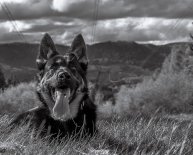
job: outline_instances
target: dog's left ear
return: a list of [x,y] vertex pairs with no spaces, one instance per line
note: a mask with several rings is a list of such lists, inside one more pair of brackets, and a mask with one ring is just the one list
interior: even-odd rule
[[87,69],[88,64],[88,60],[86,52],[86,45],[84,40],[81,34],[78,34],[74,39],[71,46],[71,52],[75,54],[83,70],[86,71]]

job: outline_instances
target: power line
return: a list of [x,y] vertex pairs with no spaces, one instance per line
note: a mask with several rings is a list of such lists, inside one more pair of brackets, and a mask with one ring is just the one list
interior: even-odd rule
[[[178,17],[172,26],[170,26],[170,28],[165,32],[168,33],[169,33],[174,30],[177,29],[178,25],[180,25],[184,19],[179,18]],[[146,57],[144,61],[142,62],[141,67],[145,67],[144,66],[147,61],[149,61],[149,59],[155,54],[153,51],[153,53]],[[181,31],[179,30],[175,31],[177,32]]]
[[92,38],[91,42],[94,43],[95,39],[96,31],[96,27],[99,13],[99,8],[100,0],[95,0],[94,7],[95,5],[93,16],[93,23],[92,34]]
[[93,42],[93,37],[95,24],[95,20],[96,12],[97,0],[94,0],[94,6],[93,19],[93,23],[91,31],[91,37],[92,35],[91,42],[92,44]]
[[[20,39],[24,41],[25,43],[29,43],[28,42],[22,33],[22,32],[19,31],[17,24],[15,21],[15,20],[11,12],[6,4],[7,3],[2,3],[0,0],[0,5],[5,13],[7,15],[8,19],[12,25],[18,35]],[[35,52],[36,52],[34,48],[33,50]]]
[[6,14],[8,18],[8,19],[17,33],[21,40],[22,40],[27,43],[27,42],[24,36],[19,30],[16,22],[15,21],[15,20],[11,12],[6,4],[7,3],[4,3],[0,2],[0,4],[3,10]]

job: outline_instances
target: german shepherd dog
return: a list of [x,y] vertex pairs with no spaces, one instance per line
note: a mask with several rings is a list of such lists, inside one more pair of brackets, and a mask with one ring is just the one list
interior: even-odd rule
[[43,135],[49,133],[53,137],[60,135],[62,137],[73,134],[80,135],[92,135],[96,130],[96,107],[89,97],[88,90],[86,74],[87,70],[88,63],[88,59],[86,53],[86,46],[83,38],[81,34],[77,35],[73,41],[71,46],[65,55],[60,55],[56,49],[54,43],[49,34],[46,33],[41,41],[40,48],[36,61],[39,72],[38,74],[37,93],[38,99],[41,101],[42,105],[36,108],[30,110],[19,115],[12,121],[11,125],[19,125],[23,122],[30,124],[30,128],[34,128],[38,130],[41,126],[42,129],[40,134]]

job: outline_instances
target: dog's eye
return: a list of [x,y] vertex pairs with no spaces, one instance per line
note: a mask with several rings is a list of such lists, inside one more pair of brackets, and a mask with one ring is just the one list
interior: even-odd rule
[[58,66],[57,65],[54,65],[50,66],[50,69],[57,69]]

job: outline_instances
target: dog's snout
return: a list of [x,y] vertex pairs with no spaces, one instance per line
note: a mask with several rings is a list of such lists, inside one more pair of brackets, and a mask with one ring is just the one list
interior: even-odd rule
[[66,72],[59,72],[58,75],[58,79],[61,80],[69,79],[70,77],[70,75]]

